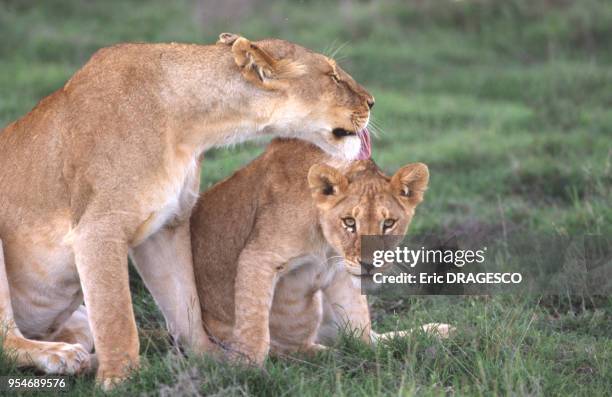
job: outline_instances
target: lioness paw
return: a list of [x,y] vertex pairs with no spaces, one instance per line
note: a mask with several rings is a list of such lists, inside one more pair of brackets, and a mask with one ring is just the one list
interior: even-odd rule
[[96,378],[96,383],[105,391],[109,391],[128,379],[132,373],[140,368],[140,361],[138,356],[135,356],[127,361],[127,364],[123,361],[119,363],[115,362],[109,365],[108,361],[103,367],[101,362],[97,371]]
[[121,377],[109,377],[99,380],[98,383],[103,391],[110,391],[125,380],[127,378]]
[[79,344],[71,344],[59,342],[54,342],[40,348],[38,352],[31,354],[31,358],[35,366],[42,371],[48,374],[62,374],[73,375],[85,371],[90,368],[90,354]]

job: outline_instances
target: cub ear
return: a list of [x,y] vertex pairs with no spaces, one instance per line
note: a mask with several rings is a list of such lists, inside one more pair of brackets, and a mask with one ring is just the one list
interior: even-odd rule
[[348,186],[348,180],[339,170],[325,164],[315,164],[310,169],[308,175],[308,181],[312,196],[319,205],[327,202],[334,201],[341,197],[345,192]]
[[394,192],[402,198],[402,200],[407,201],[410,205],[415,206],[422,202],[424,193],[428,186],[429,178],[429,173],[427,165],[420,163],[411,163],[399,169],[391,179],[391,185]]

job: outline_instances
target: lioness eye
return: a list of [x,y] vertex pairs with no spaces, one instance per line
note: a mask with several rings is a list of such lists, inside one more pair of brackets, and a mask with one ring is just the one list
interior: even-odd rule
[[354,231],[355,229],[356,222],[355,219],[351,217],[346,217],[348,218],[343,218],[342,220],[344,224],[350,231]]
[[339,82],[340,84],[340,81],[337,75],[335,74],[330,74],[330,76],[334,82],[338,84]]
[[396,221],[393,219],[386,219],[383,223],[383,229],[386,230],[387,230],[394,226],[394,225]]

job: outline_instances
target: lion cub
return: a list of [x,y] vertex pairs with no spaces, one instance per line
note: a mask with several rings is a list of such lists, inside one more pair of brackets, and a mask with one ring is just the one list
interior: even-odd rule
[[[362,235],[405,234],[427,186],[429,175],[427,166],[419,162],[402,167],[392,178],[386,177],[370,159],[350,163],[336,162],[318,148],[302,141],[276,139],[270,144],[265,153],[229,178],[217,184],[202,194],[192,214],[191,223],[195,276],[202,308],[204,326],[210,335],[223,342],[230,342],[234,351],[258,364],[262,363],[270,349],[275,353],[315,350],[336,337],[340,328],[348,324],[353,329],[362,330],[363,338],[370,343],[379,337],[370,329],[370,318],[366,296],[361,294],[358,281],[361,271],[360,244]],[[432,324],[425,326],[426,331],[434,328],[443,334],[448,326]]]

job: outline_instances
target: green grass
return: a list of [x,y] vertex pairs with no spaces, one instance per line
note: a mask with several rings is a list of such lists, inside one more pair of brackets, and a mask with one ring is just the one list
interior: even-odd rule
[[[97,48],[120,41],[178,41],[211,43],[221,31],[236,31],[252,39],[277,35],[323,52],[344,45],[338,56],[340,64],[377,97],[374,118],[380,132],[374,142],[374,159],[390,173],[407,162],[422,161],[430,166],[431,186],[410,230],[414,234],[465,229],[498,230],[501,223],[517,232],[575,235],[590,233],[612,236],[612,35],[612,5],[605,1],[452,1],[418,2],[391,1],[355,2],[348,8],[316,1],[257,2],[238,16],[226,16],[195,1],[5,1],[0,1],[0,126],[26,113],[38,100],[61,86]],[[612,388],[612,299],[601,297],[584,309],[570,301],[540,302],[537,297],[406,297],[398,302],[372,297],[374,328],[379,331],[411,328],[431,321],[452,323],[460,330],[455,338],[442,342],[420,334],[372,350],[347,335],[335,351],[310,359],[270,359],[263,371],[237,368],[204,359],[182,359],[168,343],[161,316],[136,274],[132,274],[135,311],[141,331],[143,369],[114,394],[119,395],[164,394],[275,395],[509,395],[607,395]],[[213,150],[206,156],[202,188],[228,175],[262,151],[264,145],[251,143],[232,149]],[[99,394],[90,375],[72,379],[71,394]],[[0,355],[0,374],[22,374],[6,356]]]

